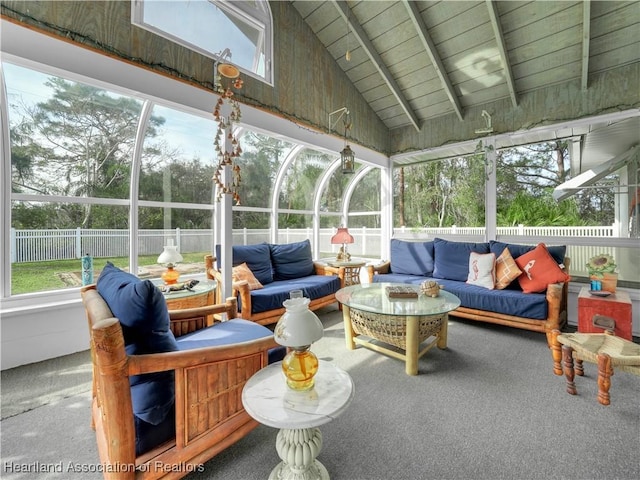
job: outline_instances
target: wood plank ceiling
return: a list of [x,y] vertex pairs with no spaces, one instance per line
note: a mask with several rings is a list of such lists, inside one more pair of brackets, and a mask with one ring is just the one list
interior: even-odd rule
[[[466,108],[482,106],[497,100],[509,99],[513,109],[518,108],[520,95],[550,86],[579,82],[583,90],[588,88],[590,76],[640,61],[640,2],[634,1],[495,1],[487,0],[465,1],[303,1],[291,2],[371,107],[390,130],[408,126],[420,130],[423,121],[454,113],[462,121]],[[638,118],[630,125],[638,142]],[[596,127],[585,127],[586,132]]]

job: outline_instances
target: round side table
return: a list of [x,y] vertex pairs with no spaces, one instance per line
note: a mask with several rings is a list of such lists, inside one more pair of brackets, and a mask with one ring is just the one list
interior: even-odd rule
[[253,375],[245,385],[242,394],[242,402],[247,413],[260,423],[280,429],[277,435],[276,448],[281,461],[272,471],[269,480],[284,479],[316,479],[329,480],[328,470],[316,459],[322,448],[322,435],[318,427],[332,420],[342,413],[350,403],[354,394],[354,387],[352,379],[346,372],[330,363],[320,360],[314,388],[308,391],[300,392],[292,390],[287,386],[280,362],[272,364]]

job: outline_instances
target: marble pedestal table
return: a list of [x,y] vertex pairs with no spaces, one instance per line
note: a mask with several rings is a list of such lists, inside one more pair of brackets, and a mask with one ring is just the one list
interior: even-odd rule
[[346,372],[328,362],[320,360],[314,388],[301,392],[292,390],[287,386],[280,362],[272,364],[253,375],[245,385],[242,394],[242,402],[247,413],[260,423],[280,429],[276,441],[276,449],[282,461],[272,471],[269,480],[294,480],[329,479],[328,471],[316,458],[322,447],[322,435],[318,427],[334,419],[346,409],[353,398],[354,388],[352,379]]

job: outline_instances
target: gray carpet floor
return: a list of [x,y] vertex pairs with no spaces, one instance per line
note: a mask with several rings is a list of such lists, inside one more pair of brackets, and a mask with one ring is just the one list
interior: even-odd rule
[[[585,363],[585,377],[576,377],[578,396],[566,394],[564,377],[553,375],[551,357],[542,334],[450,318],[448,349],[433,349],[419,361],[419,376],[407,376],[401,361],[361,348],[349,352],[345,347],[341,313],[330,307],[319,315],[325,326],[325,337],[312,346],[317,355],[349,372],[355,383],[355,397],[348,410],[335,420],[321,427],[325,444],[318,458],[327,468],[333,480],[510,479],[640,479],[640,378],[620,371],[612,377],[611,406],[605,407],[597,402],[596,366]],[[85,352],[2,372],[1,479],[102,479],[102,474],[94,471],[98,461],[95,438],[89,426],[90,379],[89,354]],[[275,448],[276,429],[260,426],[249,435],[205,464],[202,472],[189,473],[187,480],[241,480],[266,479],[279,460]]]

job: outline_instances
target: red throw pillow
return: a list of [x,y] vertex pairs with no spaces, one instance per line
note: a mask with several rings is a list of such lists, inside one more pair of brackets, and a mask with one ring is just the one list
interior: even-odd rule
[[532,250],[515,259],[516,264],[524,272],[518,277],[518,281],[524,293],[536,293],[545,291],[548,284],[568,281],[569,277],[558,265],[546,248],[545,244],[541,243]]

